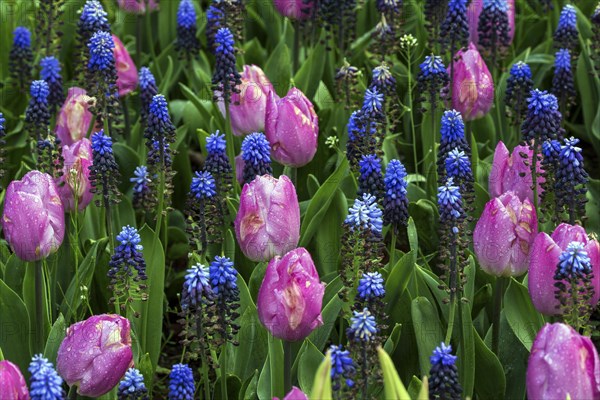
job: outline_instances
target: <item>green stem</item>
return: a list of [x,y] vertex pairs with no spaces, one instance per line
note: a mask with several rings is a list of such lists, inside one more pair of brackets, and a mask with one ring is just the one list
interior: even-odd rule
[[451,340],[454,327],[454,323],[456,311],[456,296],[454,296],[451,301],[450,304],[449,317],[445,341],[446,344],[449,344]]
[[68,399],[71,400],[75,400],[78,398],[77,391],[77,387],[74,385],[70,387],[68,394]]
[[222,350],[221,359],[222,364],[220,370],[221,391],[222,399],[227,400],[228,400],[227,385],[226,363],[227,361],[227,344],[226,342],[223,346]]
[[499,353],[499,345],[500,323],[500,318],[502,307],[502,302],[505,283],[505,277],[498,277],[496,280],[495,296],[494,303],[493,315],[492,336],[492,350],[498,357]]
[[36,352],[43,353],[45,346],[44,317],[43,302],[44,287],[43,289],[43,278],[42,261],[40,260],[36,260],[34,265],[35,271],[35,293],[36,315]]
[[283,342],[284,354],[284,393],[289,393],[292,388],[292,380],[291,376],[292,364],[292,343],[284,340]]
[[300,26],[299,21],[294,21],[293,26],[294,24],[294,33],[293,56],[293,70],[292,72],[294,76],[298,71],[299,62],[300,42]]
[[234,177],[233,181],[236,193],[239,193],[239,184],[236,179],[235,150],[234,138],[231,126],[231,120],[230,105],[225,101],[226,119],[225,123],[226,145],[226,149],[229,160],[232,167],[233,177]]
[[143,26],[143,14],[139,14],[136,19],[136,58],[137,66],[139,69],[142,65],[142,42],[143,32],[142,34]]
[[395,264],[395,253],[396,243],[397,237],[394,229],[392,226],[391,231],[391,242],[389,252],[389,257],[390,261],[389,262],[390,268],[393,268]]
[[409,91],[408,96],[409,116],[411,129],[413,149],[414,167],[415,173],[418,173],[418,161],[417,150],[416,133],[414,121],[413,105],[412,96],[412,74],[411,67],[412,63],[410,50],[409,48],[407,55],[407,65],[408,71],[407,75],[408,81],[408,87]]
[[[208,361],[206,355],[205,349],[203,347],[201,350],[201,355],[202,367],[201,367],[203,379],[204,393],[204,398],[208,400],[211,398],[210,393],[210,383],[208,371]],[[198,340],[202,341],[206,339],[205,338],[202,321],[198,320],[197,323],[197,330]]]

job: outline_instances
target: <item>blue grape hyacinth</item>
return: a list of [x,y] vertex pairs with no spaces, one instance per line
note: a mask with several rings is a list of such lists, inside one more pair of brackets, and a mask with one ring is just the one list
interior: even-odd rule
[[365,193],[369,193],[376,197],[379,201],[382,199],[384,188],[384,182],[381,169],[381,160],[376,154],[369,154],[367,155],[363,155],[359,162],[360,174],[358,181],[358,195],[360,196]]
[[534,140],[542,142],[559,138],[562,134],[562,130],[561,126],[562,116],[559,110],[559,106],[557,98],[553,94],[537,89],[533,89],[530,93],[528,100],[528,109],[526,117],[521,127],[522,138],[524,142],[528,143]]
[[216,33],[214,39],[213,52],[216,60],[214,73],[212,78],[213,90],[215,94],[215,100],[222,100],[226,106],[231,102],[232,93],[239,93],[238,87],[241,83],[241,76],[237,70],[236,63],[236,52],[233,33],[228,28],[224,27],[219,29]]
[[369,342],[373,340],[378,331],[377,322],[376,324],[375,318],[367,308],[365,308],[361,311],[353,311],[353,315],[350,320],[350,326],[348,329],[348,335],[351,340],[362,342]]
[[392,226],[397,234],[401,226],[406,226],[408,219],[408,205],[407,188],[408,186],[406,169],[399,160],[394,159],[388,163],[384,180],[385,186],[383,200],[383,222]]
[[344,350],[342,346],[332,345],[329,349],[331,357],[332,368],[331,369],[332,389],[337,392],[341,390],[343,380],[349,388],[354,386],[353,378],[356,372],[354,363],[348,350]]
[[568,108],[575,104],[576,93],[573,73],[571,67],[571,55],[568,49],[561,49],[555,54],[554,74],[552,82],[552,91],[559,101],[559,107],[568,115]]
[[[142,282],[147,280],[146,269],[146,263],[142,251],[141,238],[137,230],[133,227],[129,226],[125,226],[117,236],[116,240],[120,243],[115,249],[110,261],[109,266],[108,276],[110,280],[110,285],[116,297],[118,298],[124,295],[129,295],[130,286],[134,286],[133,283],[137,284],[139,292],[143,293],[145,286]],[[145,299],[146,295],[142,294],[142,299]]]
[[440,216],[440,224],[447,225],[454,234],[458,234],[459,229],[458,226],[461,221],[466,217],[463,207],[463,201],[459,186],[455,186],[454,183],[453,178],[447,178],[446,183],[438,188],[438,204]]
[[213,298],[213,293],[210,278],[210,273],[208,267],[200,264],[196,264],[186,271],[182,292],[181,301],[182,308],[185,310],[198,307],[203,304],[205,304]]
[[25,91],[32,79],[32,74],[33,52],[31,48],[31,33],[26,27],[18,26],[13,32],[13,44],[9,56],[9,68],[10,74],[17,86],[21,91]]
[[366,193],[360,198],[357,198],[349,210],[348,215],[345,220],[345,224],[347,224],[352,231],[357,230],[366,230],[377,235],[381,235],[383,224],[382,217],[383,213],[377,204],[376,199],[373,195]]
[[430,108],[432,111],[436,109],[439,102],[446,99],[448,92],[448,87],[450,83],[450,77],[444,65],[441,57],[433,55],[425,57],[424,61],[419,66],[420,70],[417,76],[417,89],[420,94],[419,99],[422,105],[421,111],[426,112],[425,104],[429,103]]
[[192,369],[186,364],[174,364],[169,375],[169,387],[168,400],[194,400],[195,384]]
[[568,4],[563,7],[560,16],[558,26],[554,34],[554,44],[557,49],[567,49],[574,55],[578,45],[579,40],[579,36],[577,28],[577,13],[575,8],[572,4]]
[[138,369],[134,368],[129,368],[126,372],[124,377],[119,384],[117,394],[118,400],[148,400],[148,391],[144,382],[144,378]]
[[56,372],[53,365],[45,358],[40,354],[38,354],[33,357],[28,369],[31,374],[29,395],[31,396],[31,400],[61,400],[65,399],[65,394],[63,388],[62,389],[63,380]]
[[150,105],[154,96],[158,94],[158,88],[156,83],[155,78],[149,68],[145,67],[142,67],[139,72],[140,101],[141,103],[140,116],[141,114],[142,121],[146,121],[149,111]]
[[357,291],[357,295],[360,299],[368,301],[377,298],[383,298],[385,294],[384,280],[380,272],[370,272],[368,273],[364,273],[359,281]]
[[429,390],[430,398],[449,399],[456,399],[461,398],[462,390],[458,377],[458,370],[455,364],[456,360],[456,356],[452,355],[452,346],[441,342],[441,345],[435,348],[430,358],[431,366],[429,377]]
[[242,152],[242,158],[244,162],[243,178],[245,183],[249,183],[254,180],[256,176],[261,176],[266,174],[271,175],[273,173],[271,165],[270,149],[270,145],[265,135],[257,132],[249,135],[243,140],[241,148]]
[[479,16],[478,27],[478,39],[479,44],[484,50],[486,54],[491,55],[491,60],[492,64],[496,63],[496,58],[499,53],[502,54],[510,44],[511,39],[509,34],[510,26],[509,28],[508,5],[507,0],[484,0],[482,10]]
[[445,18],[441,25],[440,32],[440,36],[444,51],[449,51],[452,57],[457,50],[468,45],[469,33],[469,26],[467,18],[467,0],[449,0],[447,8],[447,13]]
[[188,60],[188,61],[196,57],[200,49],[200,43],[197,37],[197,15],[192,0],[181,0],[177,12],[177,38],[175,43],[175,47],[179,54],[180,58]]
[[50,108],[52,111],[61,106],[65,98],[63,91],[63,86],[61,74],[61,69],[59,61],[56,57],[50,56],[43,58],[40,62],[40,68],[41,66],[40,76],[42,80],[46,81],[49,87],[49,92],[48,101]]
[[531,71],[529,65],[521,61],[519,61],[512,65],[509,76],[507,80],[505,96],[506,112],[511,121],[517,125],[525,118],[527,111],[527,100],[533,87],[533,83]]

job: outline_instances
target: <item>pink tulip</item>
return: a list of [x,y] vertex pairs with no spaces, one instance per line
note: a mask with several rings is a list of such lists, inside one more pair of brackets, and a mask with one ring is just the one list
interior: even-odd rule
[[589,238],[584,228],[578,225],[570,225],[562,222],[554,231],[551,236],[541,232],[535,238],[531,252],[528,281],[529,291],[533,304],[538,311],[547,315],[555,315],[561,313],[557,308],[559,303],[555,298],[554,276],[561,254],[572,241],[583,243],[590,259],[594,276],[592,281],[595,291],[594,295],[590,301],[591,305],[596,305],[600,298],[600,246],[597,240]]
[[271,152],[273,159],[286,166],[299,167],[304,166],[312,160],[317,150],[319,126],[318,119],[313,106],[309,99],[298,88],[292,88],[284,98],[278,99],[274,93],[270,94],[267,104],[265,127],[265,134],[271,145]]
[[112,36],[115,46],[113,51],[114,55],[117,72],[117,84],[119,97],[122,97],[135,90],[138,84],[138,71],[130,55],[119,38],[113,34]]
[[[467,10],[467,17],[469,25],[470,41],[477,45],[478,45],[478,29],[479,19],[483,6],[484,0],[472,0]],[[515,29],[515,0],[506,0],[508,7],[509,36],[511,44],[514,37]]]
[[121,9],[126,12],[138,14],[145,14],[147,10],[150,12],[159,10],[159,5],[157,0],[118,0],[118,4]]
[[[473,43],[470,43],[467,50],[459,50],[454,58],[454,77],[451,83],[452,87],[452,107],[461,113],[465,121],[475,120],[484,116],[489,112],[494,100],[494,84],[490,73],[483,59]],[[447,73],[451,74],[451,69],[449,65]]]
[[49,175],[38,171],[30,171],[20,180],[11,181],[6,191],[2,226],[6,240],[18,257],[25,261],[35,261],[43,259],[58,249],[63,241],[65,228],[64,209],[54,181]]
[[71,145],[85,137],[88,131],[94,115],[89,110],[90,106],[96,106],[96,98],[87,96],[86,90],[76,87],[71,87],[68,91],[67,99],[65,101],[58,116],[55,131],[62,145]]
[[18,367],[9,361],[5,360],[0,361],[0,398],[8,400],[29,400],[30,398],[27,385],[25,380]]
[[300,227],[300,216],[299,205],[294,185],[285,175],[277,179],[269,175],[257,176],[252,182],[244,185],[240,198],[240,205],[235,221],[235,228],[237,240],[243,253],[250,259],[257,262],[262,261],[268,261],[276,255],[282,255],[296,247],[299,241]]
[[321,313],[322,301],[324,293],[324,286],[321,282],[313,261],[307,250],[303,248],[298,248],[289,252],[282,257],[277,256],[270,261],[258,295],[257,306],[260,322],[276,337],[288,341],[296,341],[304,339],[316,328],[323,324]]
[[[530,166],[532,161],[533,152],[529,147],[520,145],[515,147],[511,155],[504,144],[501,140],[497,146],[495,152],[491,171],[489,177],[489,191],[491,197],[497,197],[506,192],[512,191],[518,196],[521,201],[528,199],[533,203],[533,183]],[[538,181],[538,196],[543,192],[542,185],[545,181],[544,177],[539,175],[544,172],[541,166],[541,162],[537,160]]]
[[66,336],[59,348],[57,358],[57,370],[70,387],[74,385],[78,387],[77,393],[84,396],[93,397],[98,397],[110,391],[121,379],[129,367],[133,366],[133,355],[131,346],[130,325],[128,319],[114,314],[94,315],[84,321],[78,322],[72,325],[67,329]]
[[[273,86],[265,74],[260,67],[253,65],[245,65],[241,74],[241,79],[242,83],[238,87],[240,92],[232,94],[230,109],[231,122],[232,130],[235,135],[240,136],[255,132],[262,132],[265,127],[265,116],[267,100],[269,93],[274,92]],[[221,99],[217,104],[224,117],[226,112],[224,103]]]
[[95,195],[91,192],[92,186],[89,179],[90,172],[89,168],[93,163],[93,159],[91,143],[87,138],[84,138],[72,145],[63,147],[62,154],[64,161],[63,174],[57,181],[58,191],[64,206],[66,212],[70,212],[75,210],[76,198],[79,211],[85,209]]
[[523,202],[512,192],[506,192],[499,197],[491,200],[487,203],[481,216],[476,225],[473,235],[474,250],[477,256],[481,268],[488,273],[495,276],[519,276],[525,272],[529,264],[529,251],[538,230],[536,213],[530,201],[526,198]]
[[313,1],[305,2],[305,0],[273,0],[275,7],[280,14],[291,19],[304,20],[310,18],[313,12],[315,5]]
[[[282,399],[285,400],[308,400],[308,399],[307,395],[298,388],[295,386],[293,386],[291,391]],[[278,398],[274,397],[273,400],[278,400]]]
[[600,399],[600,360],[595,347],[590,338],[581,335],[568,325],[559,323],[545,325],[538,333],[532,347],[528,361],[526,377],[527,397],[531,399],[583,399],[596,400]]

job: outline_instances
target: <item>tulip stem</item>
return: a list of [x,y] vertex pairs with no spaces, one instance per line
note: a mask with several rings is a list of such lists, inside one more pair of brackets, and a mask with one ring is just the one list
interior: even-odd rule
[[43,284],[43,278],[42,261],[38,260],[34,262],[35,274],[35,293],[36,315],[36,352],[43,353],[45,345],[44,336],[44,321],[43,298],[44,291]]
[[75,400],[78,398],[76,386],[74,385],[70,387],[68,394],[68,399],[71,400]]
[[299,60],[300,44],[300,25],[298,21],[296,20],[293,24],[294,29],[294,33],[293,56],[293,68],[292,75],[295,75],[298,71]]
[[502,306],[503,295],[505,284],[505,277],[498,277],[496,280],[496,285],[495,290],[494,301],[492,333],[492,351],[499,357],[499,344],[500,322],[500,317]]
[[284,393],[286,394],[290,392],[292,388],[291,370],[292,368],[292,342],[284,340],[283,342],[284,356]]
[[234,138],[231,125],[231,121],[230,104],[227,102],[225,102],[225,123],[226,145],[226,149],[228,158],[232,168],[233,176],[233,183],[235,188],[235,192],[239,194],[238,186],[239,184],[236,178],[235,151]]

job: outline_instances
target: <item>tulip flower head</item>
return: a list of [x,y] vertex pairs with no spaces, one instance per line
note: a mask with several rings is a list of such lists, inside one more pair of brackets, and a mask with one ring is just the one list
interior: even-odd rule
[[190,0],[181,0],[177,12],[177,39],[175,43],[175,47],[181,59],[185,59],[189,62],[191,59],[196,57],[200,49],[200,43],[197,37],[197,17],[193,2]]
[[513,64],[510,70],[510,74],[507,80],[505,96],[506,114],[512,123],[519,126],[521,121],[525,118],[527,111],[527,99],[533,87],[533,83],[531,71],[529,65],[519,60],[517,63]]
[[18,400],[29,400],[30,398],[28,388],[24,378],[19,369],[16,365],[7,360],[2,360],[0,363],[0,386],[1,394],[9,399]]
[[121,9],[126,12],[137,14],[147,14],[145,13],[159,10],[158,0],[118,0],[118,4]]
[[101,315],[94,315],[86,320],[75,323],[67,329],[66,336],[59,347],[57,357],[57,369],[60,374],[70,386],[78,386],[77,393],[83,396],[98,397],[110,391],[119,383],[126,372],[133,365],[133,355],[131,346],[130,323],[126,318],[112,314],[105,314]]
[[407,186],[408,186],[406,169],[399,160],[393,159],[387,165],[384,181],[383,212],[383,222],[392,226],[397,234],[401,226],[407,226],[408,218],[408,207]]
[[138,87],[138,74],[137,69],[129,53],[121,41],[116,35],[111,35],[114,42],[114,48],[113,52],[117,74],[117,85],[119,97],[122,97],[130,93]]
[[169,389],[168,400],[194,400],[195,384],[192,369],[186,364],[174,364],[169,375]]
[[84,138],[70,146],[64,146],[62,149],[62,157],[64,161],[64,165],[61,177],[57,181],[57,187],[66,212],[71,212],[77,210],[84,210],[93,198],[93,188],[89,179],[90,169],[93,159],[91,143],[88,139]]
[[26,27],[18,26],[13,32],[13,43],[9,57],[9,69],[11,76],[21,91],[25,91],[27,86],[31,81],[32,72],[33,54],[31,47],[31,33]]
[[129,368],[124,377],[119,384],[117,395],[119,400],[142,400],[148,398],[148,391],[144,382],[144,378],[140,372],[140,371],[135,368]]
[[25,261],[35,261],[43,259],[58,250],[63,241],[65,228],[64,209],[54,181],[49,175],[36,171],[30,171],[20,180],[12,181],[6,190],[2,220],[4,235],[11,248],[19,258]]
[[68,91],[67,97],[62,107],[58,116],[56,125],[55,132],[62,145],[71,145],[82,139],[86,136],[92,122],[93,115],[89,109],[96,106],[96,99],[87,95],[86,90],[76,87],[71,87]]
[[304,1],[302,0],[273,0],[274,5],[276,10],[282,15],[291,19],[296,20],[305,20],[309,18],[313,15],[316,6],[313,0]]
[[59,376],[50,362],[40,354],[38,354],[33,357],[28,369],[31,374],[29,395],[31,396],[31,400],[59,400],[64,399],[65,393],[62,387],[63,379]]
[[442,342],[441,345],[435,348],[430,358],[431,366],[429,374],[429,391],[431,398],[445,398],[452,399],[461,398],[462,392],[462,388],[459,382],[458,375],[458,370],[455,364],[457,356],[452,355],[452,347]]
[[[308,400],[308,398],[306,394],[301,390],[295,386],[293,386],[291,390],[287,393],[283,400]],[[280,400],[276,397],[274,397],[273,400]]]
[[568,325],[559,323],[545,325],[538,333],[532,346],[527,365],[526,381],[527,397],[531,399],[595,399],[600,397],[600,360],[596,349],[590,338],[581,335]]

